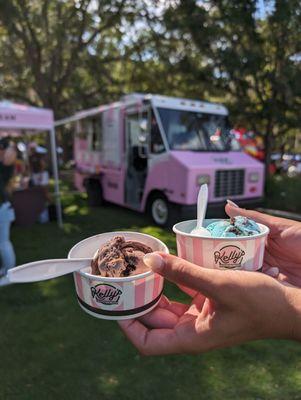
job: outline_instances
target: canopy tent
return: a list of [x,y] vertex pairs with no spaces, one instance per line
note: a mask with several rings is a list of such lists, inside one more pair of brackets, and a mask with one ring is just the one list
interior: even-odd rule
[[0,138],[3,134],[3,132],[8,133],[8,131],[14,132],[15,135],[18,130],[22,134],[23,130],[36,131],[48,131],[50,135],[51,153],[53,174],[55,182],[55,196],[58,226],[62,226],[62,213],[59,189],[58,164],[57,160],[55,131],[54,124],[53,113],[51,109],[40,108],[19,104],[4,100],[5,101],[0,101]]

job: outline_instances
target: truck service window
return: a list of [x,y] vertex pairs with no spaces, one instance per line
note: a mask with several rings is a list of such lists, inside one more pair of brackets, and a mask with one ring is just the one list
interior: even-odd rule
[[91,150],[94,151],[101,151],[102,149],[102,120],[101,115],[98,115],[90,120],[90,128],[92,136],[91,145]]
[[97,114],[97,116],[88,118],[82,120],[77,123],[77,128],[76,133],[78,138],[87,140],[88,144],[89,151],[102,151],[102,116]]
[[79,139],[87,140],[87,132],[86,127],[84,122],[86,121],[81,120],[76,122],[76,137]]
[[229,132],[227,116],[221,115],[211,114],[181,110],[158,108],[158,110],[161,120],[169,145],[172,150],[204,151],[221,151],[238,150],[237,144],[235,140]]

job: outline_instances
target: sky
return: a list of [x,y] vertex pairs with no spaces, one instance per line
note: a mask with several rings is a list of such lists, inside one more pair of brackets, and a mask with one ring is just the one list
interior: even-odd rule
[[263,19],[273,10],[274,6],[274,0],[267,1],[263,0],[258,0],[257,3],[258,10],[257,13],[257,18],[262,19]]
[[[257,0],[257,5],[258,9],[256,14],[257,18],[262,19],[266,18],[267,15],[273,11],[275,0]],[[178,0],[157,0],[156,3],[156,7],[154,7],[154,1],[152,0],[146,0],[146,2],[152,9],[156,8],[160,14],[166,7],[172,4],[177,4]],[[202,4],[206,7],[206,2],[209,0],[198,0],[198,2]]]

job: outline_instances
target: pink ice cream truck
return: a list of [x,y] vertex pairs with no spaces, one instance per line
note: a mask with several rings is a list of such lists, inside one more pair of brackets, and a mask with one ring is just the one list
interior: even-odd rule
[[107,201],[135,210],[149,213],[155,223],[164,226],[189,215],[195,216],[197,195],[200,185],[206,182],[209,186],[209,208],[221,208],[228,197],[240,204],[252,206],[259,203],[263,195],[264,169],[262,164],[243,152],[231,131],[228,120],[228,110],[220,104],[156,95],[134,94],[125,96],[118,102],[79,112],[71,117],[58,121],[57,125],[75,122],[74,156],[76,165],[75,174],[75,184],[78,189],[87,191],[90,205],[95,206]]

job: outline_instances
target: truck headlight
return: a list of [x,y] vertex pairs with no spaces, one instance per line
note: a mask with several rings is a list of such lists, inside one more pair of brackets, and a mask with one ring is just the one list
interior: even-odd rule
[[253,172],[249,174],[248,177],[248,182],[255,183],[259,181],[259,173],[257,172]]
[[196,179],[196,183],[199,187],[200,186],[203,184],[209,184],[210,182],[210,176],[208,175],[198,175]]

